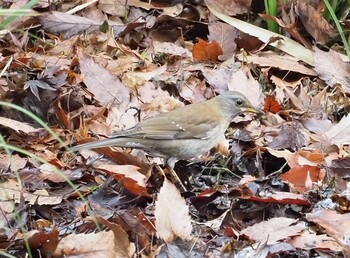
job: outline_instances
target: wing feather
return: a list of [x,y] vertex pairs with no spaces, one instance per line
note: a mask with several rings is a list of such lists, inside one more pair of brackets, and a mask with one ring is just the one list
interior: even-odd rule
[[[113,134],[111,137],[139,137],[147,139],[171,140],[172,139],[205,139],[208,137],[207,132],[221,125],[213,118],[214,112],[208,106],[201,103],[191,105],[191,113],[192,117],[188,117],[188,121],[185,120],[184,124],[183,114],[190,115],[187,111],[187,106],[175,110],[170,113],[163,113],[157,116],[145,120],[136,125],[134,128]],[[223,118],[218,117],[219,120]]]

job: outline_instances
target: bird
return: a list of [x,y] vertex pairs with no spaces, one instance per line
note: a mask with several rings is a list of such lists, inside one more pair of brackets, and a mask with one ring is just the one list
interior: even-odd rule
[[257,114],[262,113],[259,109],[255,108],[243,94],[235,91],[227,91],[208,100],[187,105],[168,112],[159,114],[141,121],[132,128],[111,134],[108,138],[73,146],[69,150],[74,152],[86,149],[92,149],[110,146],[142,149],[149,153],[151,156],[164,158],[169,168],[174,168],[176,161],[194,158],[206,153],[219,144],[227,129],[234,118],[247,112]]

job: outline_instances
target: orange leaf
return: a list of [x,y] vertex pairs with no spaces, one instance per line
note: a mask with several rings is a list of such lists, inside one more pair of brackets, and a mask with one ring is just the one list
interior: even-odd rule
[[270,203],[291,204],[307,206],[310,206],[310,203],[303,195],[299,194],[295,194],[293,193],[276,191],[272,194],[271,195],[266,197],[254,196],[241,197],[241,199],[255,201],[255,202]]
[[282,181],[283,181],[287,182],[290,186],[292,191],[296,192],[303,193],[312,188],[312,183],[323,180],[324,175],[318,166],[314,166],[305,165],[301,166],[296,166],[292,168],[287,172],[280,177]]
[[124,178],[122,181],[124,187],[131,193],[137,196],[141,196],[152,197],[147,193],[147,189],[145,187],[138,185],[136,181],[130,178],[124,177]]
[[276,113],[280,111],[281,110],[281,106],[277,101],[274,96],[270,95],[267,95],[265,98],[264,108],[263,111],[265,112],[269,111],[273,113]]
[[298,154],[309,161],[316,163],[322,163],[324,160],[325,156],[324,152],[323,152],[319,150],[308,151],[304,150],[301,150],[296,153]]
[[222,48],[220,46],[217,41],[213,41],[210,43],[208,43],[203,40],[199,38],[197,43],[194,45],[193,50],[193,57],[195,61],[216,61],[218,60],[218,56],[223,54]]

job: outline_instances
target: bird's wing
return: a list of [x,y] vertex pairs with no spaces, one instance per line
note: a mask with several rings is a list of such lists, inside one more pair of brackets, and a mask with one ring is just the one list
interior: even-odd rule
[[[191,111],[192,117],[188,117],[185,121],[177,112],[177,110],[171,111],[172,115],[170,116],[165,113],[145,120],[141,122],[133,128],[112,135],[111,137],[132,137],[164,140],[179,139],[204,139],[209,137],[208,132],[209,131],[213,130],[220,125],[213,116],[212,112],[208,110],[202,110],[200,106],[198,106],[198,110],[194,110],[192,105]],[[182,107],[181,114],[183,115],[184,110]],[[217,120],[221,120],[218,116]]]

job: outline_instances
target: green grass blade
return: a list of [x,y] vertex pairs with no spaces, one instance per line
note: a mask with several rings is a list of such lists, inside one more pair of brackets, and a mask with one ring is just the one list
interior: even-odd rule
[[[264,0],[265,8],[265,10],[266,14],[275,17],[277,17],[277,0]],[[267,24],[267,26],[268,30],[277,33],[279,33],[279,28],[278,24],[274,21],[270,20],[266,20]]]
[[20,17],[25,16],[22,14],[22,10],[27,10],[29,9],[37,3],[40,1],[38,0],[31,0],[16,12],[15,12],[9,17],[2,22],[0,24],[0,30],[3,29],[4,29],[10,24],[18,17]]
[[69,151],[69,148],[57,134],[43,121],[40,118],[29,111],[21,107],[11,103],[0,101],[0,106],[4,106],[12,108],[21,112],[25,114],[31,118],[40,125],[52,135],[58,142],[62,144],[63,147],[68,151]]
[[336,15],[331,5],[328,0],[324,0],[325,5],[331,16],[334,21],[335,24],[341,38],[344,45],[344,48],[347,55],[350,61],[350,51],[349,44],[345,36],[344,32]]

